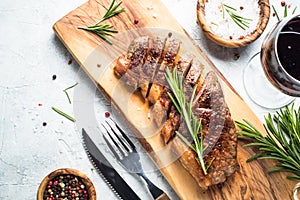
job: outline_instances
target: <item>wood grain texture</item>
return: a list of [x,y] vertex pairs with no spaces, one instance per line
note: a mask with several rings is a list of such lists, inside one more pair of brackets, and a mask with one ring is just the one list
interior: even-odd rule
[[[119,111],[129,124],[133,132],[139,136],[141,142],[155,162],[162,173],[181,199],[189,200],[196,199],[291,199],[292,195],[292,189],[295,183],[284,178],[287,174],[283,173],[269,174],[266,170],[275,165],[275,162],[269,161],[254,161],[246,164],[247,158],[254,154],[255,149],[251,148],[243,148],[244,141],[238,141],[238,153],[237,157],[239,166],[237,172],[224,183],[211,187],[206,191],[202,191],[193,179],[177,160],[173,159],[168,146],[164,145],[159,135],[159,129],[153,132],[152,120],[148,118],[149,108],[138,93],[131,91],[122,84],[113,74],[111,66],[112,62],[127,49],[130,41],[139,35],[166,34],[171,31],[174,37],[179,37],[182,41],[182,51],[191,51],[201,59],[205,67],[206,71],[213,70],[217,72],[220,81],[222,85],[226,100],[232,114],[233,120],[239,120],[246,119],[263,131],[263,127],[260,121],[220,73],[203,52],[185,32],[163,4],[158,0],[124,0],[122,6],[126,8],[126,12],[106,22],[112,24],[116,29],[120,31],[113,40],[113,45],[106,44],[96,36],[91,33],[77,29],[78,26],[82,26],[91,25],[101,18],[110,3],[110,0],[91,0],[71,12],[58,21],[53,27],[57,35],[65,45],[76,60],[105,95],[110,98]],[[138,19],[138,24],[134,24],[134,19]],[[154,27],[158,27],[164,30],[158,30]],[[191,12],[196,12],[196,8]]]

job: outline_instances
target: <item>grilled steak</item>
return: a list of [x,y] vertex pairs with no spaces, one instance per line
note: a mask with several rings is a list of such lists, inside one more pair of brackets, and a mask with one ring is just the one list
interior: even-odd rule
[[[186,100],[189,101],[192,94],[193,88],[196,84],[199,79],[203,69],[203,67],[200,62],[200,61],[195,58],[193,59],[191,55],[188,55],[187,58],[183,58],[181,62],[177,65],[178,72],[183,74],[184,80],[184,84],[183,84],[186,97]],[[180,115],[173,105],[172,107],[174,107],[171,111],[168,119],[164,125],[162,129],[162,136],[166,144],[168,143],[171,138],[175,133],[179,126],[180,120]],[[188,61],[186,60],[188,57],[190,61],[191,60],[187,66]]]
[[[194,56],[190,54],[179,56],[180,41],[173,39],[166,40],[163,36],[152,39],[145,36],[136,39],[131,43],[127,54],[118,58],[113,70],[117,77],[122,79],[129,86],[140,89],[143,97],[153,106],[152,115],[158,126],[162,126],[161,131],[161,135],[165,144],[170,146],[175,155],[177,155],[182,165],[191,175],[202,189],[207,189],[209,186],[224,182],[228,176],[232,175],[236,171],[237,165],[236,157],[237,153],[237,136],[235,133],[235,126],[225,100],[221,86],[215,73],[209,72],[203,76],[203,64]],[[208,174],[204,174],[199,164],[197,155],[180,137],[176,135],[176,131],[180,132],[190,143],[194,142],[187,129],[184,121],[170,99],[169,94],[172,94],[166,82],[165,75],[166,67],[171,70],[176,67],[178,72],[183,75],[184,80],[183,85],[187,101],[192,101],[192,112],[196,118],[201,119],[202,132],[197,134],[203,137],[203,144],[206,148],[204,152],[204,160],[207,164],[213,161],[208,170]],[[196,89],[194,98],[190,99],[195,88]]]
[[153,80],[153,83],[150,89],[148,99],[152,104],[155,104],[158,100],[160,96],[163,91],[163,88],[168,85],[167,84],[164,74],[165,74],[165,68],[167,67],[171,68],[174,66],[175,58],[177,55],[178,51],[180,47],[180,43],[178,40],[172,39],[174,40],[169,41],[169,45],[168,45],[165,53],[162,59],[162,61],[158,67],[158,69],[155,76]]
[[[175,65],[175,60],[179,50],[180,46],[180,41],[175,39],[172,39],[169,43],[166,54],[165,55],[156,75],[153,83],[149,93],[149,98],[150,102],[155,104],[154,105],[152,111],[153,115],[155,116],[154,120],[158,126],[162,125],[165,120],[166,120],[167,114],[170,108],[172,103],[170,99],[168,93],[172,91],[170,91],[165,78],[165,72],[166,68],[172,69]],[[162,89],[157,89],[160,88]]]
[[164,49],[166,41],[166,37],[157,36],[159,37],[154,38],[153,42],[153,46],[149,49],[149,52],[146,58],[144,65],[141,70],[140,77],[140,84],[141,92],[144,98],[148,98],[149,89],[150,89],[153,82],[156,70],[159,65],[158,64],[162,56]]
[[147,36],[143,36],[145,37],[140,37],[132,41],[129,47],[127,54],[118,58],[117,62],[116,63],[114,73],[120,78],[128,85],[134,88],[135,89],[137,89],[139,84],[139,75],[146,56],[148,52],[149,44],[149,37]]
[[[231,175],[235,172],[237,165],[236,157],[237,141],[237,136],[235,133],[235,126],[230,114],[229,110],[225,102],[222,91],[216,76],[213,72],[209,72],[206,77],[202,86],[198,91],[197,97],[195,98],[194,113],[195,116],[202,120],[202,134],[204,138],[203,145],[207,147],[204,153],[204,159],[208,164],[213,159],[212,164],[208,170],[208,174],[204,175],[202,170],[197,161],[197,156],[194,151],[188,148],[186,144],[176,137],[172,141],[172,148],[177,155],[181,155],[179,159],[182,164],[197,181],[201,188],[206,189],[208,186],[217,184],[225,181],[227,176]],[[179,132],[187,137],[189,141],[192,141],[183,122],[179,128]]]

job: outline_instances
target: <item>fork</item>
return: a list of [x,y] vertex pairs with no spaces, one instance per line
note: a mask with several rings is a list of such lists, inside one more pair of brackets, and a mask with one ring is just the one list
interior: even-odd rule
[[124,168],[136,174],[141,177],[145,181],[148,188],[152,196],[156,200],[168,200],[170,199],[165,192],[153,184],[145,174],[142,168],[139,155],[134,144],[116,122],[111,119],[105,121],[105,123],[102,123],[102,133],[105,141],[119,163]]

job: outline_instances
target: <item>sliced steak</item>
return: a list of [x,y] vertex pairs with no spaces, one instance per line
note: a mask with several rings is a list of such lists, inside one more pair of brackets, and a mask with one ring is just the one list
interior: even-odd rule
[[[225,181],[227,176],[233,175],[237,167],[236,155],[237,147],[237,136],[235,133],[235,126],[227,106],[224,99],[223,93],[216,76],[213,72],[209,72],[204,81],[202,87],[198,89],[198,93],[196,99],[195,98],[194,114],[197,118],[201,119],[203,131],[202,132],[204,138],[203,145],[208,147],[207,148],[204,153],[204,159],[206,163],[210,163],[211,160],[213,160],[212,164],[208,170],[208,174],[204,175],[202,170],[197,161],[197,154],[191,149],[178,137],[174,137],[171,143],[173,151],[180,157],[179,159],[182,164],[198,183],[201,188],[205,189],[209,186],[217,184]],[[181,126],[178,131],[182,130],[184,135],[188,134],[187,130]]]
[[144,98],[147,98],[148,94],[154,79],[155,73],[157,70],[158,65],[161,58],[162,57],[165,46],[166,41],[166,37],[158,36],[157,37],[153,39],[153,44],[151,48],[150,48],[143,67],[141,71],[139,81],[140,79],[140,84],[141,92]]
[[168,46],[164,55],[161,63],[157,71],[153,80],[153,83],[150,89],[148,97],[149,102],[153,104],[155,104],[158,100],[160,96],[163,91],[163,88],[167,85],[165,77],[165,69],[166,67],[173,68],[174,64],[175,64],[175,60],[180,47],[180,41],[176,39],[171,39],[169,42]]
[[[184,87],[186,98],[188,102],[192,94],[192,90],[191,87],[195,85],[199,78],[203,70],[203,66],[200,61],[193,56],[189,54],[183,56],[183,59],[180,59],[177,68],[179,74],[183,73],[184,81],[183,87]],[[161,133],[161,135],[166,145],[178,129],[180,123],[180,119],[181,119],[180,115],[173,105],[172,106],[172,107],[168,117],[168,119],[164,124]],[[184,128],[183,125],[182,128]]]
[[[200,78],[204,67],[202,63],[197,59],[196,58],[194,59],[189,71],[186,76],[184,80],[184,89],[186,97],[186,101],[189,102],[190,102],[193,91],[196,84],[198,89],[201,88],[201,80]],[[189,134],[184,121],[181,121],[179,127],[178,131],[190,141],[192,141],[192,139]]]
[[[194,60],[193,58],[193,62],[188,73],[187,74],[184,81],[184,88],[187,99],[185,100],[189,101],[195,86],[197,83],[201,84],[199,81],[200,78],[203,71],[204,66],[203,65],[199,59],[195,58]],[[198,87],[199,88],[201,85],[198,86]]]
[[[180,116],[177,117],[179,114],[172,103],[171,98],[170,100],[169,93],[172,93],[171,92],[168,85],[167,85],[159,98],[159,100],[154,104],[153,113],[156,124],[159,126],[163,125],[163,130],[161,135],[166,143],[170,140],[174,133],[174,127],[177,127],[177,118],[174,122],[172,117],[176,117],[180,120]],[[182,76],[185,77],[188,72],[190,68],[192,63],[193,57],[191,54],[187,53],[183,54],[176,64],[177,73]],[[166,119],[172,121],[167,123],[172,124],[173,128],[169,127],[168,128],[166,124],[165,125]],[[169,119],[167,119],[167,114],[171,116],[168,116]],[[170,110],[170,114],[168,114],[168,110]],[[174,107],[173,109],[170,107]]]
[[[201,76],[203,69],[201,61],[194,57],[181,57],[177,55],[180,47],[180,41],[173,39],[169,41],[165,46],[166,38],[158,37],[153,40],[146,37],[140,37],[133,41],[130,46],[126,55],[118,59],[114,68],[114,72],[118,78],[122,78],[125,83],[130,86],[136,88],[140,87],[143,97],[147,99],[153,106],[153,116],[159,126],[164,122],[161,131],[161,135],[165,143],[169,145],[174,153],[178,156],[182,165],[191,175],[196,181],[201,188],[205,189],[209,186],[224,182],[227,178],[235,172],[237,167],[237,138],[235,126],[225,100],[221,86],[215,73],[211,72],[207,73],[204,79]],[[195,86],[197,86],[194,98],[192,100],[193,105],[192,110],[195,117],[201,119],[202,131],[198,136],[203,138],[203,144],[206,148],[204,154],[204,160],[206,164],[212,163],[205,176],[199,164],[197,154],[174,132],[178,131],[192,143],[194,143],[179,113],[171,102],[168,93],[171,92],[167,86],[165,75],[165,69],[168,68],[172,70],[175,66],[184,77],[184,91],[186,96],[186,100],[190,101]]]
[[[165,78],[165,72],[166,68],[168,68],[172,70],[176,65],[175,64],[176,57],[178,53],[180,46],[180,41],[176,39],[172,39],[169,44],[167,51],[164,57],[163,61],[160,66],[155,77],[155,79],[150,90],[149,95],[150,102],[155,104],[154,105],[152,110],[152,114],[157,125],[161,126],[166,119],[168,113],[172,103],[170,98],[168,94],[170,91]],[[153,93],[156,92],[155,94]]]
[[169,118],[165,121],[161,130],[161,136],[164,141],[165,144],[168,144],[171,139],[175,136],[175,131],[178,130],[181,118],[180,114],[179,113],[175,107],[176,106],[172,106],[171,109],[171,110],[168,116]]
[[114,72],[118,78],[121,78],[123,82],[137,90],[139,83],[139,76],[140,72],[145,60],[146,56],[148,52],[149,44],[149,38],[148,36],[144,36],[142,37],[136,38],[136,39],[132,41],[129,47],[127,54],[118,58],[114,67]]
[[177,136],[172,139],[170,143],[172,146],[172,150],[179,156],[179,159],[183,166],[194,178],[197,182],[200,187],[206,190],[209,186],[224,182],[228,176],[230,176],[236,171],[237,167],[236,155],[237,141],[234,123],[231,117],[226,124],[221,135],[219,139],[215,145],[209,153],[204,157],[205,163],[210,163],[213,158],[212,164],[208,170],[208,174],[204,175],[202,170],[197,160],[198,159],[196,153],[192,150]]
[[204,146],[208,146],[204,153],[210,152],[215,145],[219,138],[223,128],[225,124],[225,119],[228,109],[226,104],[221,86],[214,72],[209,72],[206,76],[203,85],[203,87],[198,89],[197,97],[194,100],[194,109],[200,108],[204,108],[211,109],[211,115],[209,120],[204,122],[208,123],[206,124],[203,123],[203,127],[209,127],[205,133],[203,130],[203,134],[205,137],[203,143]]

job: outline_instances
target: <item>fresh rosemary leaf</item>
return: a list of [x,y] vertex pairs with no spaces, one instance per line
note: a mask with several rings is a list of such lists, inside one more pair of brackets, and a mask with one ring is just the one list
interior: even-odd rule
[[284,17],[287,17],[287,5],[285,5],[284,8]]
[[221,4],[224,6],[232,10],[236,11],[236,9],[226,4]]
[[75,84],[69,87],[68,87],[62,91],[66,94],[66,95],[70,104],[71,104],[71,100],[67,91],[67,90],[71,89],[77,85],[79,84],[77,83],[75,83]]
[[78,83],[77,81],[74,85],[70,86],[63,90],[64,91],[66,91],[73,88],[78,85]]
[[277,167],[275,168],[270,169],[267,171],[271,173],[274,172],[278,172],[286,170],[285,169],[281,167]]
[[234,8],[226,4],[221,4],[222,8],[222,16],[224,20],[225,15],[225,11],[229,14],[230,18],[241,28],[244,30],[247,28],[249,28],[250,21],[252,21],[252,19],[246,18],[241,16],[236,13],[237,10]]
[[293,9],[292,14],[295,14],[295,12],[297,8],[297,6]]
[[192,143],[188,141],[180,132],[176,131],[176,135],[177,133],[178,135],[183,141],[184,143],[185,141],[186,145],[188,145],[192,150],[196,152],[197,151],[194,146],[195,145],[190,144]]
[[287,176],[288,179],[300,180],[299,176]]
[[[181,134],[177,132],[178,136],[190,147],[194,150],[198,157],[198,162],[202,169],[205,176],[209,167],[213,163],[213,158],[207,165],[204,160],[203,155],[205,148],[203,145],[202,129],[201,120],[197,119],[194,115],[192,111],[192,105],[197,87],[195,87],[191,96],[190,102],[186,102],[186,98],[185,93],[183,87],[183,75],[178,73],[175,67],[172,73],[169,68],[167,68],[165,74],[166,79],[173,94],[169,93],[169,97],[182,117],[188,130],[188,131],[193,139],[194,144],[192,144]],[[200,136],[197,135],[200,133]]]
[[104,15],[99,22],[98,22],[94,25],[86,27],[77,27],[80,29],[84,30],[89,31],[97,35],[102,39],[108,43],[112,45],[112,43],[110,39],[107,38],[109,37],[113,37],[113,33],[118,33],[118,31],[113,29],[113,26],[109,24],[99,24],[102,22],[123,12],[125,12],[125,10],[126,9],[122,8],[118,10],[117,11],[118,7],[122,4],[122,1],[121,1],[117,3],[115,2],[117,1],[113,0],[112,1],[108,9]]
[[112,30],[113,26],[108,24],[98,24],[100,25],[95,25],[87,27],[79,27],[77,28],[92,32],[97,35],[104,40],[110,44],[112,44],[112,42],[106,37],[108,36],[112,37],[114,36],[110,33],[118,33],[118,31],[113,29]]
[[68,99],[69,104],[71,104],[71,100],[67,91],[64,91],[64,92],[66,95]]
[[244,147],[255,146],[269,146],[266,144],[257,142],[254,142],[250,143],[243,145]]
[[290,107],[286,107],[277,111],[274,115],[268,114],[265,118],[265,122],[264,126],[267,133],[264,137],[252,124],[247,121],[241,122],[236,122],[237,126],[242,129],[238,132],[241,138],[249,140],[249,143],[243,146],[254,146],[258,147],[259,153],[255,154],[246,161],[249,162],[255,159],[269,159],[276,160],[278,166],[269,170],[269,172],[286,171],[294,174],[294,176],[287,176],[287,178],[300,180],[300,127],[300,106],[296,111],[294,108],[294,104]]
[[121,1],[115,5],[115,0],[113,0],[109,8],[105,14],[102,18],[97,24],[99,24],[104,21],[110,18],[119,14],[120,13],[124,12],[125,10],[126,9],[122,8],[118,10],[116,10],[122,3],[122,1]]
[[273,5],[272,6],[273,10],[278,21],[280,21],[279,15],[278,15],[277,11]]
[[250,162],[258,158],[264,154],[261,152],[256,154],[255,154],[247,159],[246,162]]
[[76,119],[62,111],[55,107],[52,107],[53,110],[59,114],[63,116],[73,122],[77,121],[76,120]]

